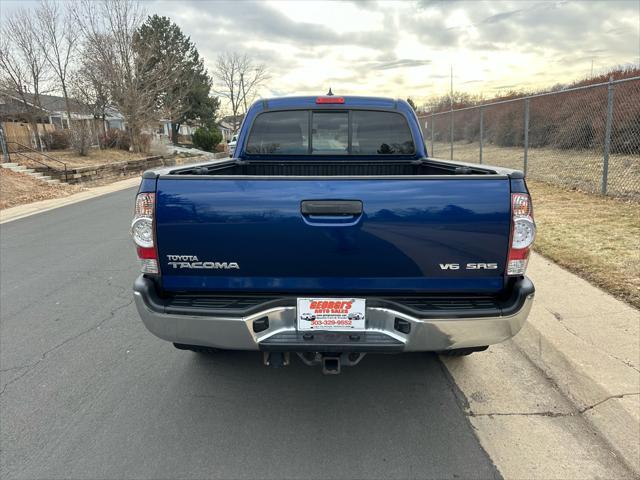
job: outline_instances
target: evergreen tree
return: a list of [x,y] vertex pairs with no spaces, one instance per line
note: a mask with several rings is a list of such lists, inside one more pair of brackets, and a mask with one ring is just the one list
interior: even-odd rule
[[170,80],[157,98],[157,107],[159,112],[172,122],[172,143],[177,143],[180,125],[189,120],[198,121],[209,128],[214,125],[220,102],[217,97],[210,97],[211,81],[202,58],[188,36],[184,35],[179,26],[172,22],[168,17],[154,15],[148,17],[136,34],[135,44],[137,49],[146,51],[150,59],[144,65],[146,81],[152,84],[157,80],[154,76],[154,72],[171,72]]

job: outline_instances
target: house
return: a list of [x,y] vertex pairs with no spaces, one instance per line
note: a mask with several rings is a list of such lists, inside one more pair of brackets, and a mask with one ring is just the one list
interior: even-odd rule
[[[29,107],[25,106],[23,101],[17,94],[3,93],[0,97],[0,121],[28,122],[30,117],[35,111],[37,123],[49,124],[53,125],[58,129],[69,129],[69,122],[65,97],[50,95],[39,95],[39,104],[36,106],[35,96],[31,94],[25,94]],[[92,121],[97,119],[90,107],[76,100],[70,98],[71,121]],[[107,107],[105,113],[105,129],[115,128],[123,130],[125,126],[124,118],[115,108]]]
[[[26,106],[21,97],[15,93],[4,92],[0,93],[0,122],[3,122],[5,135],[8,142],[15,142],[23,144],[28,144],[32,147],[36,146],[36,141],[31,122],[35,119],[39,136],[52,130],[69,129],[69,117],[65,97],[52,95],[39,95],[38,102],[33,94],[24,94],[28,104]],[[123,115],[113,108],[107,106],[104,120],[95,116],[91,107],[76,100],[70,98],[71,118],[71,123],[80,122],[86,122],[94,133],[97,141],[97,137],[101,131],[109,129],[116,129],[125,130],[126,124]]]
[[229,142],[234,133],[237,133],[244,118],[244,114],[239,115],[235,116],[232,115],[223,117],[218,123],[218,126],[222,135],[223,142]]
[[[171,139],[171,134],[172,124],[170,120],[165,118],[161,118],[154,126],[145,130],[147,133],[151,133],[161,138]],[[178,134],[182,136],[189,136],[193,134],[198,127],[190,124],[184,123],[179,126]]]

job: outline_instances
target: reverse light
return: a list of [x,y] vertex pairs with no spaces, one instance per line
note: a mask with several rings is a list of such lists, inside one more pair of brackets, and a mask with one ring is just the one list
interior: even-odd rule
[[316,104],[343,104],[346,102],[345,101],[344,97],[328,96],[324,96],[322,97],[317,97],[316,100]]
[[134,216],[131,226],[131,232],[136,248],[138,256],[141,261],[141,271],[144,273],[155,274],[159,273],[156,247],[154,243],[154,224],[153,220],[155,204],[155,193],[139,193],[136,198]]
[[535,240],[536,230],[530,198],[528,194],[516,193],[511,195],[512,205],[512,215],[511,242],[508,255],[507,268],[507,275],[512,276],[517,276],[524,275],[526,270],[531,246]]
[[148,248],[153,246],[153,224],[152,219],[144,217],[138,218],[133,221],[131,228],[134,241],[138,246]]

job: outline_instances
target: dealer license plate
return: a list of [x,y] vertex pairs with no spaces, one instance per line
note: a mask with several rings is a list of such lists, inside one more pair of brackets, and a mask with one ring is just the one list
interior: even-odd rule
[[323,330],[340,331],[365,330],[365,320],[366,304],[365,299],[343,298],[297,298],[297,324],[298,330]]

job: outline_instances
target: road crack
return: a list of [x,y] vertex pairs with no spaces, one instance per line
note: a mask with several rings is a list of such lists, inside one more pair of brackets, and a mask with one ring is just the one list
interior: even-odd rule
[[636,393],[626,393],[615,395],[613,395],[609,396],[602,400],[592,405],[588,406],[578,411],[582,414],[612,399],[619,399],[623,398],[627,396],[631,396],[640,395],[640,391]]
[[614,355],[609,352],[603,350],[597,345],[582,337],[575,331],[567,326],[564,322],[563,316],[559,313],[545,306],[544,308],[553,316],[564,329],[572,335],[581,340],[587,343],[598,350],[611,358],[620,362],[637,372],[640,373],[640,369],[637,368],[628,360],[620,358]]
[[555,418],[556,417],[569,417],[583,414],[588,411],[612,399],[621,398],[628,396],[640,395],[640,392],[636,393],[626,393],[609,396],[591,405],[575,411],[566,413],[549,411],[535,412],[500,412],[478,413],[474,412],[471,410],[465,411],[465,415],[469,417],[482,417],[505,416],[539,416]]
[[4,394],[7,388],[18,381],[30,372],[34,370],[49,354],[59,349],[65,345],[99,328],[109,320],[115,317],[116,313],[130,306],[134,301],[133,296],[126,303],[113,308],[105,318],[99,320],[97,324],[74,335],[68,338],[51,348],[42,353],[39,359],[34,363],[20,367],[14,367],[5,371],[8,371],[14,369],[27,368],[23,373],[6,383],[0,393],[0,397]]
[[567,413],[546,411],[544,412],[500,412],[480,413],[476,413],[472,411],[464,413],[469,417],[482,417],[505,416],[531,416],[558,417],[563,417],[574,416],[581,412],[571,412]]

